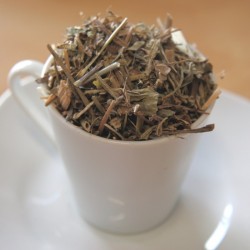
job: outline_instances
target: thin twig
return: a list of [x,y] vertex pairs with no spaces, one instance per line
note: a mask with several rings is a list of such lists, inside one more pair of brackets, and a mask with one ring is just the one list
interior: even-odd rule
[[163,134],[166,135],[175,135],[182,134],[199,133],[213,131],[215,126],[214,124],[210,124],[208,125],[207,125],[203,127],[194,129],[190,129],[176,130],[163,130]]
[[[88,83],[96,78],[97,77],[93,74],[98,74],[100,76],[104,75],[120,67],[120,63],[119,62],[115,62],[111,64],[100,70],[99,66],[97,70],[97,68],[93,68],[93,72],[92,70],[87,73],[81,78],[75,82],[75,85],[78,86],[85,85],[83,84]],[[90,74],[87,76],[86,76],[89,72]]]
[[125,138],[111,126],[109,124],[105,123],[104,126],[107,128],[118,137],[122,140],[125,140]]
[[101,85],[103,88],[104,89],[114,98],[117,98],[119,96],[107,83],[106,85],[105,81],[97,74],[95,75],[97,80],[101,83]]
[[165,30],[164,24],[163,24],[161,19],[159,18],[156,19],[158,25],[162,32],[166,31]]
[[94,103],[94,101],[90,102],[87,106],[86,105],[84,109],[79,112],[74,114],[73,117],[73,119],[77,120],[78,119],[85,113],[89,110]]
[[98,130],[100,134],[102,134],[104,127],[104,126],[108,119],[110,115],[110,114],[114,108],[123,98],[123,96],[121,96],[115,100],[112,100],[109,106],[101,120]]
[[97,108],[100,112],[104,114],[105,113],[105,109],[104,108],[99,101],[97,97],[98,96],[92,96],[92,100],[93,100]]
[[201,108],[202,112],[203,111],[207,110],[210,105],[215,102],[215,101],[219,96],[221,94],[221,90],[218,88],[216,88],[212,94],[208,99],[203,105]]
[[47,98],[46,96],[45,106],[47,106],[51,104],[57,97],[56,95],[52,94],[50,94]]
[[72,92],[76,95],[78,95],[75,89],[74,84],[75,81],[70,72],[65,65],[62,60],[52,47],[49,43],[47,46],[47,47],[50,52],[53,56],[55,61],[56,61],[58,65],[59,64],[63,70],[65,74],[69,80],[69,85],[71,89]]
[[103,65],[103,62],[102,62],[98,64],[94,67],[88,72],[85,74],[80,78],[76,81],[75,81],[74,85],[78,87],[84,84],[89,77],[90,77],[100,70],[100,69]]
[[64,49],[63,52],[65,63],[66,66],[69,72],[70,72],[70,64],[69,59],[68,50]]

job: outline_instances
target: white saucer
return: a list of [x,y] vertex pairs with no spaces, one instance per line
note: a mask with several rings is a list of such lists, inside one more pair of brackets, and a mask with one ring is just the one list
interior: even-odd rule
[[176,208],[168,220],[156,229],[142,234],[130,236],[119,236],[106,233],[94,228],[81,220],[71,205],[67,179],[55,148],[53,148],[36,127],[25,115],[13,98],[10,92],[6,91],[0,98],[0,249],[7,250],[93,250],[190,250],[213,249],[219,244],[219,249],[230,250],[250,250],[250,194],[250,102],[227,92],[223,93],[217,103],[211,119],[216,125],[216,129],[213,133],[204,134],[196,157],[183,187],[182,195]]

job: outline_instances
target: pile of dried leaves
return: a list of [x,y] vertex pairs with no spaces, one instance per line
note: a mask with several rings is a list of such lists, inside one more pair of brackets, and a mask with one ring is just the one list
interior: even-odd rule
[[212,76],[212,66],[205,57],[189,44],[179,44],[175,42],[174,35],[181,31],[172,28],[172,21],[169,15],[165,23],[158,20],[159,28],[154,26],[150,27],[142,23],[132,25],[125,20],[109,11],[105,17],[95,16],[87,19],[82,26],[68,27],[66,39],[63,43],[53,46],[47,45],[54,58],[53,64],[43,78],[37,80],[40,84],[45,84],[50,94],[45,98],[46,105],[53,104],[66,120],[90,133],[107,138],[121,140],[148,140],[163,136],[175,135],[183,133],[204,132],[213,130],[213,124],[197,129],[191,129],[191,124],[198,119],[218,96],[219,92]]

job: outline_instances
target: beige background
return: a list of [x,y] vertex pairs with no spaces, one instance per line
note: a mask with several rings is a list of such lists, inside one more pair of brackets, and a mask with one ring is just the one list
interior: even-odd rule
[[171,13],[174,19],[174,26],[182,29],[190,42],[195,42],[203,53],[208,56],[214,67],[215,74],[218,75],[224,70],[226,74],[225,79],[218,81],[221,87],[232,91],[250,99],[250,10],[250,0],[227,1],[223,0],[218,1],[210,0],[206,1],[159,0],[109,1],[93,0],[89,1],[77,0],[64,1],[54,0],[23,0],[19,1],[15,0],[0,0],[0,95],[7,87],[7,76],[11,66],[20,60],[27,59],[34,59],[44,62],[49,54],[46,48],[46,43],[56,43],[62,41],[65,28],[72,25],[77,25],[81,24],[81,19],[80,12],[82,11],[85,16],[94,15],[97,13],[104,13],[109,6],[114,12],[123,16],[127,16],[131,22],[145,22],[149,24],[154,24],[157,17],[164,18],[167,12]]

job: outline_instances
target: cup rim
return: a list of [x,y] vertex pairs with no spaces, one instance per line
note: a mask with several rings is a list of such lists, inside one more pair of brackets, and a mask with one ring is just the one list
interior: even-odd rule
[[[190,136],[192,134],[188,133],[184,133],[179,136],[178,135],[162,136],[149,140],[134,141],[132,140],[125,141],[123,140],[118,140],[110,139],[96,135],[90,133],[66,121],[65,119],[53,105],[51,105],[48,107],[52,112],[64,125],[80,134],[80,135],[105,143],[127,145],[146,145],[160,143],[164,143],[167,141],[182,137],[182,139]],[[208,108],[195,122],[191,124],[191,128],[197,128],[202,124],[203,124],[210,114],[214,106],[213,102]],[[43,77],[47,71],[53,61],[53,55],[50,55],[47,59],[44,65],[41,73],[41,77]],[[42,92],[46,93],[46,91],[43,87]]]

